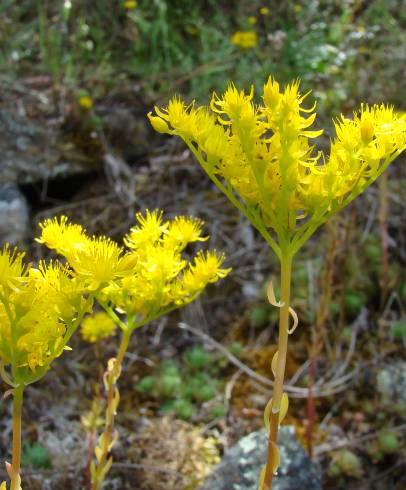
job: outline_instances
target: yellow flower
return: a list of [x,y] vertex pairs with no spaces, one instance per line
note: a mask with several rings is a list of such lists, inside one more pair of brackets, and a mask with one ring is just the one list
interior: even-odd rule
[[87,285],[90,290],[95,290],[102,286],[107,284],[117,278],[125,275],[131,273],[133,267],[137,260],[137,256],[133,254],[129,255],[124,255],[124,250],[111,240],[105,237],[93,238],[87,246],[79,251],[74,258],[70,260],[71,266],[79,276],[87,280]]
[[[190,262],[183,256],[183,252],[189,243],[206,241],[208,237],[202,235],[203,222],[195,218],[180,216],[164,222],[162,210],[150,211],[136,214],[137,224],[124,236],[125,249],[106,237],[88,237],[81,226],[69,223],[66,217],[50,219],[40,224],[42,232],[38,241],[59,252],[67,259],[69,268],[51,264],[46,267],[41,263],[38,269],[30,270],[29,277],[36,281],[36,294],[50,299],[53,309],[66,319],[80,306],[83,293],[92,291],[103,306],[109,305],[119,312],[131,316],[136,325],[156,317],[175,307],[193,300],[208,284],[226,276],[229,270],[219,268],[225,257],[212,253],[198,254],[194,262]],[[191,134],[186,122],[194,108],[175,99],[168,110],[161,113],[160,119],[171,118],[171,125]],[[202,111],[192,130],[206,132],[216,123],[214,118],[206,120]],[[41,364],[44,353],[37,350],[38,359],[31,358],[30,365]],[[90,338],[92,324],[84,321],[85,337]],[[188,278],[190,282],[187,288],[187,281],[180,278]],[[4,314],[0,307],[0,318]],[[27,336],[23,342],[27,346]]]
[[63,216],[58,221],[58,218],[47,220],[40,224],[42,231],[41,237],[37,241],[45,244],[50,248],[55,250],[64,256],[79,278],[85,280],[87,287],[91,290],[95,290],[115,279],[131,272],[138,258],[135,254],[129,253],[125,254],[123,248],[111,240],[105,237],[89,238],[83,228],[79,225],[68,223],[67,217]]
[[248,23],[252,25],[255,25],[257,22],[257,18],[254,16],[249,16],[247,19]]
[[80,313],[83,299],[83,288],[66,268],[57,262],[40,262],[38,268],[30,268],[20,280],[18,286],[6,294],[0,296],[0,358],[6,364],[13,364],[13,374],[19,373],[19,377],[26,380],[29,375],[27,369],[32,373],[36,373],[38,368],[49,366],[50,362],[61,354],[66,344],[64,336],[68,327]]
[[148,209],[144,218],[141,212],[136,214],[136,219],[138,222],[138,226],[131,228],[130,233],[123,239],[126,246],[135,250],[147,244],[153,244],[161,239],[162,234],[167,232],[168,224],[163,222],[163,212],[156,210],[151,213]]
[[26,268],[22,262],[25,254],[21,252],[18,252],[16,248],[11,252],[8,244],[6,244],[0,252],[0,286],[4,287],[13,286],[17,284],[20,278],[24,276]]
[[221,268],[224,261],[224,254],[219,254],[215,251],[204,252],[200,251],[195,258],[194,263],[190,264],[188,268],[174,286],[173,293],[175,301],[182,304],[192,301],[209,283],[214,283],[219,279],[227,276],[231,270],[230,268],[226,269]]
[[179,248],[183,250],[187,244],[198,241],[206,241],[209,237],[202,237],[201,235],[203,224],[202,220],[178,216],[169,224],[167,232],[164,238],[168,245],[174,248]]
[[253,86],[247,93],[231,84],[222,96],[213,95],[209,106],[187,105],[175,96],[166,109],[155,108],[156,115],[150,114],[150,118],[162,119],[166,126],[163,132],[181,137],[196,156],[204,169],[220,188],[257,228],[278,255],[282,244],[295,252],[314,231],[333,214],[348,204],[371,184],[406,147],[406,117],[395,113],[392,107],[383,105],[370,107],[364,104],[352,119],[341,116],[335,123],[337,137],[332,140],[330,153],[326,155],[321,151],[317,151],[311,140],[322,134],[322,130],[311,129],[316,117],[315,104],[309,108],[302,106],[309,93],[300,94],[298,81],[288,84],[283,90],[272,76],[263,87],[262,104],[255,104]]
[[128,10],[132,10],[136,8],[138,4],[137,1],[133,0],[127,0],[123,2],[123,4],[124,8]]
[[79,97],[79,105],[83,108],[87,110],[91,109],[93,106],[93,101],[91,97],[87,95],[83,95]]
[[93,343],[111,336],[114,335],[116,329],[116,325],[109,315],[103,312],[99,312],[91,316],[87,316],[83,321],[81,327],[81,334],[84,340]]
[[75,256],[78,250],[84,249],[89,244],[90,240],[86,235],[85,231],[81,225],[73,224],[68,223],[68,218],[65,216],[61,216],[46,220],[39,224],[41,230],[41,236],[35,240],[39,243],[44,244],[49,248],[54,250],[68,259]]
[[256,46],[258,41],[257,39],[257,35],[255,31],[236,31],[232,36],[230,40],[232,44],[241,48],[246,49],[252,48]]
[[224,270],[219,267],[225,258],[209,252],[207,256],[200,253],[196,256],[195,262],[188,262],[182,253],[188,244],[199,241],[204,241],[209,238],[202,235],[203,222],[197,219],[181,216],[176,217],[172,220],[164,221],[162,212],[157,210],[151,212],[147,210],[144,214],[138,213],[136,217],[139,224],[132,228],[129,233],[124,239],[125,244],[139,257],[133,272],[104,288],[101,293],[104,301],[115,306],[117,310],[136,317],[138,322],[146,321],[162,314],[169,309],[172,309],[193,300],[210,282],[214,282],[227,274],[228,270]]
[[268,7],[261,7],[259,10],[260,14],[263,15],[268,15],[270,11]]

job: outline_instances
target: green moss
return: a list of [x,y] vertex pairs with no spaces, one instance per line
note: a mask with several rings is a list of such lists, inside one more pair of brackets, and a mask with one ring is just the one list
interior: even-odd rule
[[355,291],[347,290],[344,295],[345,310],[349,316],[354,317],[358,314],[365,303],[365,299],[364,295],[360,293]]
[[21,462],[23,467],[32,467],[36,469],[48,469],[52,468],[52,464],[50,456],[46,448],[42,444],[38,442],[33,442],[35,443],[25,445],[22,452],[22,458]]
[[392,335],[395,340],[402,340],[406,338],[406,322],[404,321],[397,321],[392,324],[391,329]]
[[400,447],[400,443],[395,433],[391,431],[384,431],[379,434],[378,439],[378,445],[380,450],[385,454],[389,454],[396,453]]

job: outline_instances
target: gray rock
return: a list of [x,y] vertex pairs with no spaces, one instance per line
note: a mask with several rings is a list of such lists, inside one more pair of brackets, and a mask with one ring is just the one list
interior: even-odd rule
[[4,245],[7,241],[11,245],[21,245],[31,234],[30,226],[29,211],[28,205],[24,195],[21,193],[16,185],[11,183],[4,184],[0,183],[0,246]]
[[66,175],[79,173],[88,170],[89,163],[85,156],[78,151],[72,143],[63,142],[63,136],[58,129],[45,124],[29,120],[28,117],[16,114],[11,110],[0,108],[0,182],[29,183]]
[[149,143],[150,127],[145,113],[139,114],[128,108],[113,106],[113,108],[105,109],[101,108],[98,113],[101,117],[104,132],[111,148],[127,162],[130,163],[138,158],[143,154],[149,151],[150,147]]
[[[266,460],[267,441],[266,429],[254,432],[243,438],[226,453],[222,461],[214,470],[212,474],[199,490],[257,490],[259,474]],[[279,438],[279,447],[281,455],[281,465],[273,481],[272,490],[299,490],[303,489],[314,490],[321,490],[321,475],[317,466],[307,458],[295,435],[294,427],[288,426],[283,426],[280,431]]]
[[381,396],[383,405],[390,406],[397,411],[406,412],[406,362],[398,361],[378,371],[377,376],[377,390]]

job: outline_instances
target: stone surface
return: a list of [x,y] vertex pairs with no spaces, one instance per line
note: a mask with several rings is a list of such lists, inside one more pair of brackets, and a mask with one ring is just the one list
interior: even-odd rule
[[[86,125],[86,120],[78,119],[78,114],[71,114],[63,121],[51,117],[46,114],[31,118],[11,105],[0,105],[0,183],[14,182],[21,185],[94,171],[102,166],[104,150],[99,134]],[[149,150],[148,135],[150,130],[144,110],[141,114],[134,113],[127,108],[114,107],[100,112],[100,119],[106,143],[109,149],[131,164],[136,161]]]
[[31,234],[28,205],[24,195],[21,193],[16,185],[11,183],[7,184],[0,183],[0,247],[7,242],[12,245],[22,245]]
[[23,115],[19,115],[11,110],[0,108],[0,182],[4,183],[13,182],[21,184],[29,183],[51,178],[83,172],[89,165],[84,155],[79,152],[72,143],[64,142],[62,136],[58,130],[41,122],[36,122]]
[[377,389],[381,397],[382,403],[386,406],[390,406],[396,410],[406,412],[406,362],[398,361],[378,371],[377,378]]
[[[258,477],[266,459],[267,437],[265,429],[251,434],[243,438],[226,453],[222,461],[214,470],[211,476],[199,490],[258,490]],[[281,465],[278,471],[278,475],[273,479],[273,490],[299,490],[303,489],[321,490],[321,476],[318,467],[307,458],[295,435],[294,427],[285,426],[280,429],[279,444],[281,456]]]

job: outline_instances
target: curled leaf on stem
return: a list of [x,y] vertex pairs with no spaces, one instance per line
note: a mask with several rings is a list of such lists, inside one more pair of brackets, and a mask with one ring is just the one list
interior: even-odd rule
[[293,333],[296,329],[298,325],[299,321],[298,322],[298,317],[296,313],[292,307],[289,307],[289,312],[292,317],[294,322],[292,327],[289,329],[288,330],[288,334],[293,334]]
[[287,394],[283,393],[281,400],[280,406],[278,409],[277,407],[273,408],[273,398],[270,399],[267,404],[264,411],[264,423],[267,430],[269,431],[270,426],[270,422],[271,412],[275,413],[275,414],[279,412],[279,418],[278,420],[280,425],[286,416],[289,406],[289,399]]
[[278,307],[280,308],[284,306],[284,302],[278,302],[276,299],[275,295],[272,281],[270,281],[267,291],[267,296],[270,304],[276,307]]

